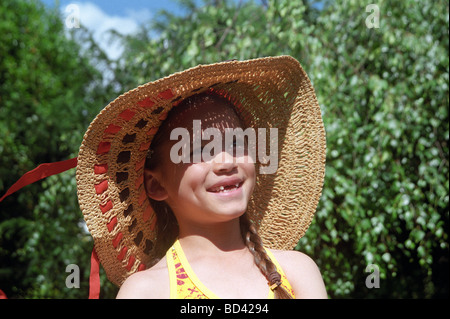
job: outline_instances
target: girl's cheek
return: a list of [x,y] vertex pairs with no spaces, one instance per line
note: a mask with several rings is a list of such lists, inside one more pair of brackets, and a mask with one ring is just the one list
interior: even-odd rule
[[189,183],[194,184],[202,183],[204,181],[209,170],[206,163],[196,163],[188,165],[184,170],[183,170],[181,179],[189,181]]

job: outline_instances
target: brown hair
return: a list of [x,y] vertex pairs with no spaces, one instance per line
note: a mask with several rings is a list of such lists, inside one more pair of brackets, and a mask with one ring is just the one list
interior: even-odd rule
[[[281,286],[281,276],[277,271],[276,267],[267,254],[263,246],[262,241],[257,232],[256,228],[248,217],[246,212],[240,218],[240,229],[243,240],[254,258],[255,263],[267,280],[269,285],[274,292],[275,299],[292,299],[291,295]],[[155,245],[155,255],[160,259],[164,256],[167,250],[172,246],[179,234],[179,229],[177,220],[172,210],[166,202],[162,201],[157,201],[149,198],[150,203],[155,212],[157,220],[156,224],[157,234]],[[147,158],[145,165],[147,169],[155,169],[160,161],[158,157],[159,152],[155,151],[167,135],[167,124],[178,109],[195,105],[200,105],[207,102],[211,102],[224,103],[232,108],[236,112],[234,105],[227,99],[213,92],[206,92],[191,96],[182,101],[178,106],[170,111],[166,120],[161,126],[154,138],[150,146],[150,151],[152,155]],[[240,118],[237,112],[236,115]]]

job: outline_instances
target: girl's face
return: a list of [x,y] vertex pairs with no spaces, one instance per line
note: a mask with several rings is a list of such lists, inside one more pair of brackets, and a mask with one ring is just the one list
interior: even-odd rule
[[[146,179],[148,195],[157,200],[165,200],[174,213],[180,226],[187,223],[201,225],[229,221],[240,216],[245,212],[254,187],[256,178],[254,161],[245,151],[243,158],[237,158],[235,154],[226,153],[225,136],[225,128],[241,128],[241,122],[231,107],[223,103],[209,101],[205,103],[180,110],[175,116],[169,119],[167,137],[157,150],[160,154],[160,163],[154,170],[146,172],[146,177],[152,176]],[[222,147],[220,151],[208,159],[196,163],[192,161],[192,156],[190,163],[183,163],[175,164],[171,159],[170,154],[171,148],[180,140],[169,140],[170,132],[176,128],[184,128],[188,130],[190,137],[189,142],[191,151],[198,151],[193,148],[193,133],[201,134],[201,132],[193,132],[193,120],[200,120],[202,132],[209,128],[214,128],[222,133]],[[202,147],[213,140],[201,140]]]

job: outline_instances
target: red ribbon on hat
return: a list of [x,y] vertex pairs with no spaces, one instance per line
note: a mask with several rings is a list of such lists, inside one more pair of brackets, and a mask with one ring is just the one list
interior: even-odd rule
[[[76,167],[77,165],[77,157],[66,160],[52,163],[44,163],[32,170],[26,173],[15,183],[14,183],[0,199],[0,203],[7,197],[24,187],[28,185],[50,176],[55,175]],[[98,299],[100,292],[100,280],[99,271],[100,263],[94,247],[91,257],[90,284],[89,295],[89,299]],[[7,297],[0,289],[0,299]]]
[[0,299],[8,299],[5,293],[0,289]]
[[99,273],[100,263],[94,247],[92,252],[91,259],[91,266],[89,284],[89,299],[99,299],[100,291],[100,278]]
[[76,167],[77,163],[77,157],[71,159],[52,163],[45,163],[40,165],[34,169],[26,173],[15,183],[14,183],[0,199],[0,202],[4,200],[8,196],[28,185],[47,177],[57,174],[61,173],[68,170]]

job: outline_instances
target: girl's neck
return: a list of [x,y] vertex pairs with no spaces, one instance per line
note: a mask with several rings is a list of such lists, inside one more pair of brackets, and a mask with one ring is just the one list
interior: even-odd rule
[[185,251],[195,251],[202,255],[212,255],[245,249],[246,247],[240,231],[240,226],[239,217],[230,221],[222,223],[203,225],[198,225],[187,227],[182,227],[180,224],[179,241]]

